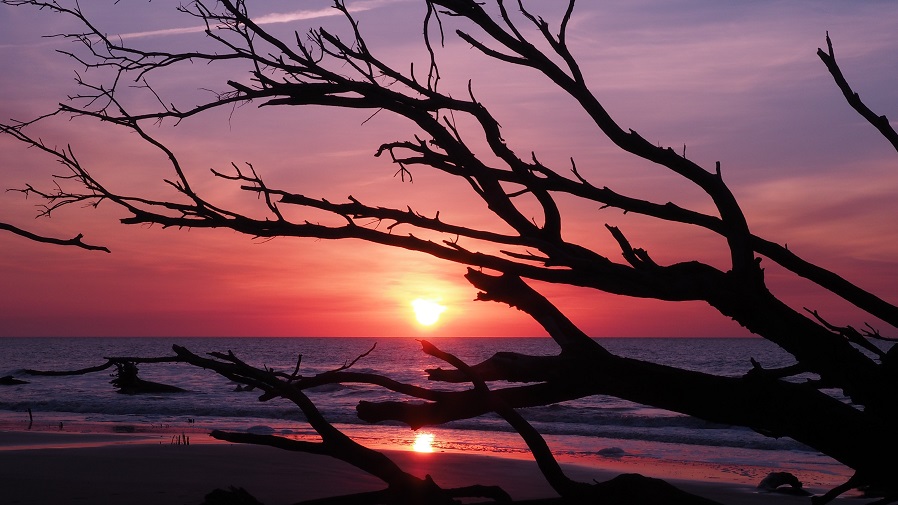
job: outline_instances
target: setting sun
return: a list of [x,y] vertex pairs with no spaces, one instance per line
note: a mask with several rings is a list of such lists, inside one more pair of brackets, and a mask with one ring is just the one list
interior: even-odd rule
[[417,433],[412,447],[413,451],[418,452],[434,452],[432,445],[434,439],[434,435],[430,433],[423,433]]
[[446,307],[433,300],[418,298],[411,302],[417,321],[424,326],[430,326],[437,322],[440,316],[446,309]]

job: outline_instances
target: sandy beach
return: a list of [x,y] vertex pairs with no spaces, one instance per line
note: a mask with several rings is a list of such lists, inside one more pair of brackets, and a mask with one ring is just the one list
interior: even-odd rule
[[[41,432],[0,432],[0,480],[3,484],[3,503],[19,505],[58,504],[199,504],[207,493],[217,488],[243,487],[266,505],[285,505],[301,500],[383,488],[380,481],[344,463],[329,457],[295,453],[264,447],[208,442],[204,436],[193,436],[191,445],[172,445],[169,435],[82,434]],[[532,499],[555,496],[532,461],[453,453],[417,453],[410,451],[390,451],[389,455],[407,471],[418,476],[431,475],[438,484],[448,487],[477,483],[502,486],[516,499]],[[735,478],[725,479],[693,469],[680,469],[681,473],[668,476],[671,482],[688,491],[729,504],[770,504],[795,505],[809,503],[808,498],[756,492],[753,484]],[[609,464],[607,468],[567,465],[566,470],[571,477],[585,481],[606,480],[624,471],[634,471],[634,461],[628,466]],[[641,473],[658,475],[666,469],[653,467]],[[867,500],[844,498],[836,502],[859,504]],[[692,479],[675,478],[692,474]],[[824,490],[809,488],[815,493]]]

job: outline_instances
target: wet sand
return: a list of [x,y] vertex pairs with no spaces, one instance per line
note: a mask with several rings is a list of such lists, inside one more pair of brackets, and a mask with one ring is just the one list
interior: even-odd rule
[[[329,457],[290,452],[267,447],[214,443],[205,435],[191,437],[191,445],[174,445],[170,435],[77,434],[42,432],[0,432],[0,480],[3,484],[3,503],[19,505],[58,504],[200,504],[207,493],[217,488],[242,487],[266,505],[286,505],[303,500],[384,488],[380,481],[347,464]],[[533,499],[556,496],[540,474],[534,462],[473,454],[388,451],[389,455],[406,471],[420,477],[429,474],[442,487],[451,487],[475,484],[500,485],[516,499]],[[565,469],[572,478],[585,481],[604,481],[626,471],[638,471],[646,475],[664,477],[682,489],[728,504],[791,505],[810,504],[809,498],[757,492],[753,484],[727,472],[709,473],[707,469],[679,468],[675,465],[646,467],[631,459],[625,464],[610,460],[606,466],[565,465]],[[863,504],[868,500],[844,498],[835,503]],[[809,488],[819,494],[825,490]]]

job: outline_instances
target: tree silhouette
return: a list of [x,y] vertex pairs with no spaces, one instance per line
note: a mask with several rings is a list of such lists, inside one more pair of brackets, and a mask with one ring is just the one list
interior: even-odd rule
[[[422,253],[469,266],[466,279],[479,290],[478,299],[505,303],[532,316],[558,344],[559,355],[544,358],[507,352],[470,367],[445,355],[453,370],[429,370],[431,380],[474,383],[472,390],[438,393],[398,384],[383,377],[342,371],[320,378],[281,377],[283,384],[256,377],[245,379],[276,396],[290,397],[319,381],[363,381],[428,400],[424,403],[388,402],[360,403],[357,414],[366,421],[398,420],[415,428],[498,411],[523,435],[529,430],[518,423],[513,409],[605,394],[726,424],[746,426],[771,437],[791,437],[856,470],[850,481],[817,500],[823,503],[850,489],[870,485],[882,486],[891,500],[898,499],[898,438],[893,427],[898,419],[897,353],[874,328],[861,329],[829,323],[818,311],[796,311],[769,291],[761,264],[762,257],[818,285],[892,327],[898,327],[898,307],[776,243],[753,234],[735,197],[723,179],[719,161],[712,170],[620,126],[590,89],[565,39],[575,5],[571,0],[555,26],[517,2],[512,13],[501,0],[487,6],[472,0],[424,0],[423,42],[430,60],[425,71],[401,71],[372,53],[353,14],[338,0],[334,4],[346,20],[345,35],[321,27],[290,39],[279,38],[254,21],[246,1],[193,2],[179,9],[202,22],[215,50],[150,50],[104,34],[79,9],[52,2],[4,0],[7,5],[29,4],[77,18],[85,31],[58,35],[82,43],[80,51],[67,53],[84,68],[104,70],[111,80],[97,84],[79,76],[80,93],[47,116],[0,127],[4,133],[49,154],[68,169],[53,191],[22,190],[46,199],[45,214],[74,203],[110,202],[129,212],[122,222],[191,228],[226,228],[255,237],[351,238]],[[413,138],[381,144],[375,156],[389,156],[403,178],[424,167],[464,180],[508,231],[457,224],[438,214],[429,217],[400,204],[389,207],[366,204],[352,196],[340,203],[268,185],[250,163],[213,171],[214,176],[260,198],[262,208],[248,213],[196,190],[175,152],[149,133],[144,125],[180,121],[209,111],[249,103],[261,106],[354,108],[392,114],[413,124],[421,133]],[[571,97],[605,137],[623,151],[668,170],[701,191],[714,206],[711,213],[635,197],[589,182],[572,158],[563,171],[513,151],[506,142],[499,123],[469,85],[465,98],[440,91],[440,70],[433,45],[449,39],[442,26],[448,17],[461,26],[453,35],[503,66],[521,67],[551,80],[557,92]],[[755,361],[743,377],[724,377],[615,356],[580,330],[526,280],[565,284],[626,296],[671,301],[701,301],[793,355],[794,365],[772,370]],[[115,192],[80,163],[72,148],[56,149],[29,135],[30,127],[52,116],[88,117],[127,129],[167,156],[172,174],[167,180],[172,193],[166,198]],[[722,237],[728,259],[725,270],[697,260],[662,265],[630,241],[621,228],[605,225],[625,260],[617,261],[588,246],[567,241],[562,234],[562,197],[649,217],[664,223],[692,225]],[[208,102],[179,108],[149,85],[150,75],[199,61],[239,69]],[[895,133],[886,119],[869,111],[841,74],[827,34],[827,50],[818,53],[851,105],[898,149]],[[124,96],[125,81],[154,99],[156,109],[133,112]],[[228,374],[241,365],[230,355],[216,366],[177,349],[182,360]],[[304,209],[331,215],[338,225],[293,218]],[[560,476],[552,483],[562,496],[578,495],[580,489]],[[524,384],[489,388],[485,383],[501,380]],[[541,462],[551,457],[530,445]],[[540,218],[529,218],[530,209],[536,206]]]

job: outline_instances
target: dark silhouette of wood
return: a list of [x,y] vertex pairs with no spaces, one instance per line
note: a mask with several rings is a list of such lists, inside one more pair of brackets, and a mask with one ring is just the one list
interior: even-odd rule
[[128,361],[115,361],[116,370],[114,378],[109,382],[118,389],[118,393],[131,395],[140,394],[171,393],[185,392],[185,390],[179,387],[141,379],[138,375],[138,368],[134,362]]
[[803,484],[794,474],[787,472],[771,472],[758,484],[757,489],[762,492],[787,494],[799,496],[810,496],[811,494],[803,488]]
[[0,385],[18,385],[27,384],[30,382],[15,378],[11,374],[6,376],[0,377]]
[[228,489],[216,489],[206,495],[202,505],[264,505],[244,489],[240,488],[231,487]]
[[138,377],[138,370],[137,363],[171,363],[180,361],[175,357],[109,357],[106,362],[100,365],[74,370],[60,371],[26,369],[22,372],[29,375],[46,376],[62,376],[83,375],[102,371],[115,367],[114,377],[110,382],[121,394],[139,394],[170,393],[186,392],[181,387],[145,380]]
[[424,352],[449,363],[468,378],[474,385],[474,393],[480,397],[480,402],[488,405],[491,410],[503,418],[523,438],[548,482],[561,497],[563,503],[621,503],[662,504],[675,503],[703,505],[709,505],[715,502],[682,491],[667,483],[657,479],[652,479],[636,474],[623,475],[603,483],[589,484],[572,480],[564,473],[542,436],[529,423],[498,395],[492,395],[486,383],[474,369],[455,356],[440,350],[429,342],[422,340],[421,344]]
[[107,247],[88,244],[82,241],[83,235],[79,234],[70,239],[62,239],[40,235],[25,230],[7,223],[0,222],[0,230],[4,230],[33,241],[58,245],[73,246],[88,250],[94,250],[103,251],[109,253],[110,251]]
[[122,357],[108,357],[104,363],[96,366],[73,370],[47,370],[25,369],[21,372],[28,375],[43,376],[59,376],[82,375],[106,370],[115,366],[119,363],[124,363],[126,362],[135,364],[140,363],[172,363],[179,362],[178,358],[174,357],[147,357],[126,356]]
[[[431,380],[474,384],[471,390],[443,391],[404,384],[378,374],[354,372],[349,365],[312,377],[299,376],[300,360],[292,373],[254,369],[229,352],[203,359],[178,347],[172,359],[212,369],[235,382],[263,391],[262,400],[283,396],[301,406],[324,438],[320,445],[290,444],[257,436],[233,441],[290,445],[291,449],[335,455],[382,479],[408,499],[436,492],[430,482],[408,479],[403,472],[370,451],[352,445],[321,417],[301,391],[325,383],[368,383],[425,401],[360,403],[357,414],[367,421],[399,420],[415,428],[498,411],[529,440],[550,481],[563,496],[576,487],[557,474],[539,442],[515,416],[514,409],[603,393],[721,423],[750,427],[768,436],[789,436],[832,457],[857,471],[850,481],[815,500],[822,503],[858,486],[881,486],[886,496],[898,495],[898,434],[892,427],[898,423],[898,350],[875,328],[832,322],[812,307],[802,311],[789,307],[767,288],[761,263],[764,258],[834,294],[894,329],[898,327],[898,307],[791,250],[755,234],[723,176],[720,162],[706,168],[685,157],[685,151],[658,145],[617,123],[588,85],[565,39],[575,4],[571,0],[555,27],[518,2],[514,14],[498,1],[492,10],[473,0],[426,0],[423,41],[430,59],[426,77],[388,65],[369,49],[357,21],[340,0],[333,5],[346,19],[346,33],[313,28],[304,39],[281,40],[255,22],[244,0],[195,1],[179,9],[209,26],[206,35],[217,50],[156,50],[131,46],[95,27],[79,8],[32,0],[2,0],[5,4],[34,6],[79,20],[84,31],[57,35],[84,45],[68,54],[86,69],[102,68],[115,74],[112,82],[92,82],[78,75],[79,93],[52,113],[30,121],[0,125],[0,131],[52,157],[69,171],[57,177],[55,189],[46,192],[29,185],[20,191],[45,199],[44,216],[64,206],[108,202],[128,212],[122,223],[197,228],[226,228],[254,237],[311,237],[323,239],[356,239],[422,253],[470,267],[465,278],[479,291],[478,300],[505,303],[535,318],[559,346],[558,356],[541,357],[504,352],[471,367],[448,358],[456,368],[428,370]],[[385,142],[374,155],[391,159],[403,181],[417,170],[434,170],[463,180],[504,228],[482,228],[454,223],[451,216],[425,215],[399,203],[388,206],[367,204],[352,196],[338,202],[268,185],[251,163],[212,170],[212,177],[259,199],[259,213],[196,191],[175,152],[146,131],[145,124],[171,124],[218,108],[250,103],[262,106],[360,108],[404,118],[421,133],[412,139]],[[569,166],[551,168],[532,153],[524,157],[510,149],[498,121],[469,85],[467,97],[442,93],[433,34],[446,41],[441,16],[453,18],[456,37],[498,64],[516,66],[549,80],[589,117],[599,132],[622,150],[678,176],[702,192],[714,207],[708,212],[642,199],[592,184],[572,157]],[[743,377],[721,377],[616,356],[588,337],[530,285],[531,281],[568,284],[619,295],[668,301],[701,301],[794,356],[794,363],[773,370],[748,357]],[[31,126],[59,117],[99,120],[134,132],[137,138],[166,155],[170,197],[121,194],[105,186],[78,159],[72,147],[53,148],[31,134]],[[722,237],[723,266],[694,261],[664,264],[633,242],[622,227],[606,225],[607,239],[618,248],[621,258],[564,239],[559,197],[706,230]],[[148,85],[147,77],[182,68],[190,61],[245,69],[246,73],[206,87],[220,90],[204,103],[178,106]],[[894,129],[862,103],[838,67],[829,36],[818,54],[851,106],[898,149]],[[159,107],[134,113],[117,88],[130,81]],[[290,217],[304,210],[327,213],[342,224],[323,224]],[[537,208],[524,210],[520,199],[526,195]],[[519,384],[489,388],[491,381],[511,381]],[[796,382],[798,374],[809,374],[813,380]],[[437,242],[419,237],[444,236]]]
[[[364,496],[375,501],[365,501],[354,495],[347,503],[372,503],[451,504],[459,491],[448,492],[437,485],[429,476],[421,479],[403,471],[386,455],[358,444],[333,426],[294,382],[274,372],[253,367],[240,360],[232,353],[211,353],[212,358],[203,358],[180,346],[173,346],[174,353],[184,362],[213,371],[231,380],[256,387],[265,393],[259,399],[265,401],[279,397],[289,400],[301,409],[309,424],[321,438],[320,442],[299,441],[277,436],[213,431],[212,436],[218,439],[238,443],[248,443],[271,446],[288,450],[328,455],[346,462],[384,481],[388,485],[386,490]],[[478,487],[467,488],[467,497],[490,497],[510,501],[508,495],[496,487]]]
[[883,137],[890,142],[893,147],[898,151],[898,134],[890,124],[886,116],[880,116],[873,112],[860,98],[859,94],[854,91],[848,83],[836,61],[832,43],[827,31],[826,36],[827,51],[818,48],[817,54],[824,63],[850,106],[860,115],[878,130]]

